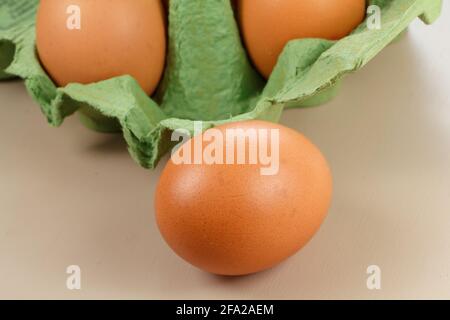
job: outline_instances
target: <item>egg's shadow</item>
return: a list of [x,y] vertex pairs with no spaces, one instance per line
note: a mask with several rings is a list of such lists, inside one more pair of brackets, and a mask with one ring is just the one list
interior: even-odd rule
[[98,134],[98,136],[93,139],[83,147],[85,151],[91,153],[95,153],[118,154],[127,153],[127,146],[125,140],[121,134]]

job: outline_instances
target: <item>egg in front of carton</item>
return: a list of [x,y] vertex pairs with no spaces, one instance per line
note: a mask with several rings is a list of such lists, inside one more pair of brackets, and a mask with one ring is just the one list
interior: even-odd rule
[[327,162],[319,150],[307,138],[295,131],[277,124],[259,121],[248,121],[223,125],[196,136],[175,152],[163,172],[157,188],[155,205],[157,222],[164,239],[177,254],[193,265],[208,272],[221,275],[246,275],[270,268],[296,253],[310,240],[320,227],[328,211],[332,193],[332,178]]

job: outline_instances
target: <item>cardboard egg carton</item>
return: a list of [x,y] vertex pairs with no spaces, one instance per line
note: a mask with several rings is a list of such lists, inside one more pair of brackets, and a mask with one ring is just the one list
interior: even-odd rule
[[34,16],[38,0],[3,0],[0,4],[0,78],[15,76],[24,79],[28,91],[41,108],[50,125],[59,127],[67,116],[78,113],[82,122],[88,127],[103,132],[122,132],[126,140],[132,157],[145,168],[155,168],[160,158],[172,147],[171,132],[178,129],[194,131],[195,121],[202,121],[204,129],[228,122],[255,119],[277,122],[284,108],[301,108],[322,104],[333,98],[338,92],[344,76],[361,68],[401,34],[415,18],[419,18],[429,24],[439,17],[443,0],[371,0],[368,5],[376,5],[381,11],[381,25],[377,28],[370,27],[370,21],[364,21],[350,36],[338,41],[315,39],[293,40],[286,46],[270,79],[266,82],[253,67],[244,48],[230,0],[171,0],[169,7],[169,48],[165,74],[154,97],[148,97],[131,76],[123,76],[87,85],[74,83],[59,89],[40,65],[35,46]]

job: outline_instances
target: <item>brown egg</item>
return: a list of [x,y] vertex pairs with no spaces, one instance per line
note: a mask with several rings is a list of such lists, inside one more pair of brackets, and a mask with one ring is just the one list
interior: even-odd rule
[[238,0],[238,12],[242,33],[249,53],[255,65],[264,76],[268,78],[277,62],[278,58],[286,44],[291,40],[306,38],[320,38],[332,40],[337,40],[349,35],[365,18],[366,0],[244,0]]
[[87,84],[123,75],[131,75],[137,80],[145,92],[151,94],[157,86],[161,78],[165,62],[166,48],[166,38],[164,10],[160,0],[136,0],[130,1],[112,0],[41,0],[38,11],[36,28],[37,36],[37,48],[41,62],[52,79],[61,87],[73,82]]
[[[308,242],[320,227],[329,208],[332,191],[332,178],[326,161],[319,150],[301,134],[284,126],[260,121],[250,121],[224,125],[207,131],[186,143],[174,154],[164,170],[157,187],[155,205],[157,222],[164,239],[177,254],[193,265],[211,273],[222,275],[246,275],[272,267],[294,254]],[[274,160],[268,161],[260,156],[258,161],[249,161],[258,152],[268,155]],[[239,152],[246,156],[238,164]],[[223,148],[216,147],[221,140],[225,141]],[[232,134],[242,138],[241,143]],[[228,155],[232,161],[226,161]],[[208,161],[207,155],[213,156]],[[275,169],[265,171],[269,167]],[[275,138],[278,131],[279,139]]]

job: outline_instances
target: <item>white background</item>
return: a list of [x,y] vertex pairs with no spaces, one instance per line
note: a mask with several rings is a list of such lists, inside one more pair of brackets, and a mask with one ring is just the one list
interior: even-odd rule
[[[153,195],[163,162],[155,172],[143,170],[132,161],[120,136],[101,135],[87,130],[73,116],[59,129],[50,128],[20,81],[0,83],[0,298],[180,298],[272,299],[333,298],[450,298],[450,9],[448,5],[438,23],[428,27],[416,20],[405,38],[387,48],[364,69],[348,77],[340,94],[335,100],[320,108],[286,111],[282,123],[302,132],[321,148],[332,168],[335,182],[335,195],[328,218],[318,234],[300,253],[274,269],[252,276],[237,278],[216,277],[199,271],[175,256],[162,240],[154,222]],[[73,263],[82,267],[82,291],[66,290],[65,268]],[[382,268],[382,291],[369,291],[366,287],[366,268],[373,263]]]

